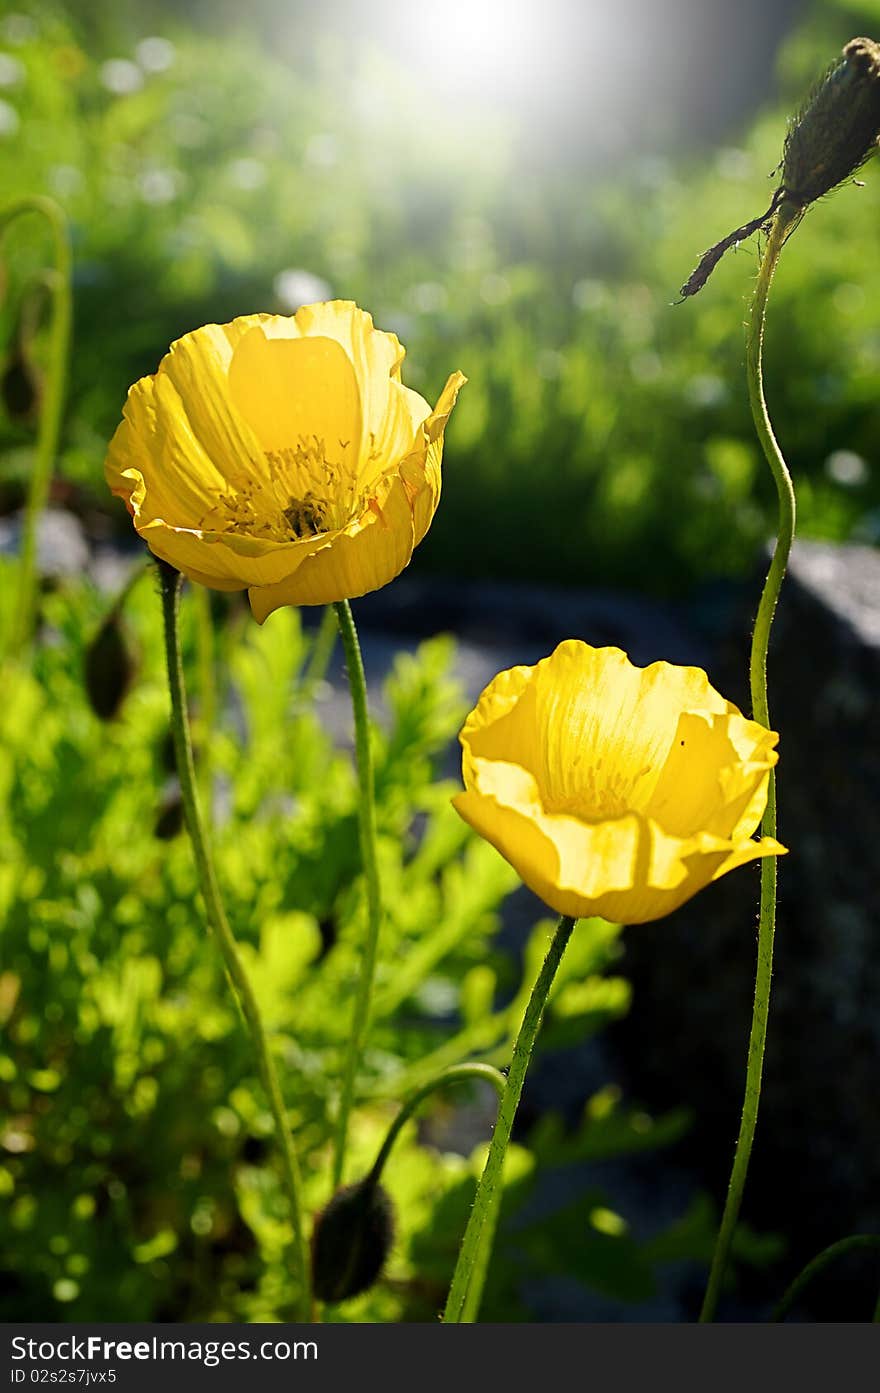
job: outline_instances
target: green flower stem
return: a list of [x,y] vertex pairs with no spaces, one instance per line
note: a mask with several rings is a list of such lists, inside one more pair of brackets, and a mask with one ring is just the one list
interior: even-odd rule
[[[801,216],[801,210],[783,201],[772,222],[760,268],[747,328],[747,376],[754,426],[777,486],[779,512],[776,544],[759,605],[752,641],[750,663],[750,686],[753,717],[767,728],[770,724],[767,690],[767,656],[771,627],[794,535],[796,507],[793,483],[770,422],[763,391],[762,354],[767,298],[782,246]],[[758,1115],[768,1020],[773,962],[776,904],[776,858],[772,856],[761,859],[761,893],[754,1003],[749,1042],[744,1102],[728,1190],[700,1318],[703,1323],[713,1320],[740,1210]],[[775,837],[777,828],[775,774],[769,771],[767,803],[760,830],[764,836]]]
[[274,1120],[293,1230],[298,1279],[301,1285],[301,1319],[308,1321],[311,1313],[311,1276],[309,1252],[303,1222],[302,1188],[298,1162],[271,1051],[254,992],[244,968],[223,907],[201,811],[195,775],[180,646],[178,621],[181,577],[170,565],[159,561],[172,725],[181,793],[207,918],[223,957],[225,967],[251,1036]]
[[497,1219],[496,1209],[500,1206],[502,1169],[529,1062],[553,981],[576,922],[574,918],[561,916],[543,964],[527,1003],[522,1023],[515,1042],[506,1084],[500,1103],[497,1122],[458,1257],[444,1315],[446,1323],[459,1323],[476,1320]]
[[214,632],[210,592],[205,586],[196,586],[193,595],[196,611],[196,656],[199,703],[198,732],[200,736],[200,782],[204,806],[205,821],[210,829],[212,821],[213,783],[210,738],[215,723],[217,706],[215,673]]
[[49,341],[46,394],[40,414],[35,453],[24,517],[18,578],[18,598],[9,638],[11,650],[24,649],[30,642],[33,630],[37,579],[37,533],[40,517],[46,505],[53,468],[57,455],[65,392],[72,319],[71,252],[65,217],[57,204],[47,197],[33,196],[17,200],[0,212],[0,234],[19,216],[31,212],[39,214],[47,221],[52,236],[54,265],[53,284],[53,310]]
[[423,1101],[434,1092],[452,1083],[465,1080],[480,1079],[491,1083],[499,1093],[499,1097],[503,1096],[506,1086],[506,1079],[500,1071],[488,1064],[468,1062],[452,1067],[419,1088],[405,1101],[391,1125],[365,1183],[378,1183],[386,1161],[401,1130]]
[[381,898],[377,858],[374,786],[365,673],[356,629],[348,600],[343,600],[333,605],[343,646],[353,709],[356,759],[359,783],[359,822],[361,853],[367,891],[367,936],[363,951],[352,1026],[344,1068],[337,1129],[333,1176],[334,1191],[339,1185],[343,1176],[348,1129],[355,1088],[356,1073],[368,1026],[381,920]]
[[[843,1256],[850,1252],[868,1249],[880,1249],[880,1234],[857,1234],[842,1239],[827,1247],[808,1263],[788,1287],[771,1315],[772,1322],[782,1322],[810,1282],[839,1257]],[[872,1320],[877,1319],[876,1311]]]

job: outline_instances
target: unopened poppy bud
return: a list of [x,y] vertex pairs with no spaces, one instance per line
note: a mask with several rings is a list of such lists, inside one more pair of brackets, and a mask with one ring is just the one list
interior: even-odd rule
[[679,292],[683,300],[699,292],[726,251],[759,231],[768,231],[774,215],[781,209],[797,215],[788,220],[793,226],[807,206],[838,186],[859,168],[876,149],[880,135],[880,44],[868,38],[855,38],[846,45],[839,60],[828,71],[798,115],[791,122],[784,146],[781,182],[765,212],[748,221],[709,248]]
[[841,58],[830,70],[791,125],[786,139],[783,160],[782,183],[789,200],[804,207],[833,189],[856,171],[875,149],[880,131],[880,44],[868,38],[855,38],[844,47]]
[[369,1177],[355,1184],[339,1189],[317,1219],[312,1240],[313,1286],[317,1299],[328,1302],[340,1302],[368,1290],[378,1279],[392,1246],[394,1231],[393,1207],[387,1192]]
[[38,415],[42,394],[42,384],[39,372],[30,360],[21,343],[17,343],[10,358],[4,366],[0,380],[0,392],[5,410],[11,421],[18,425],[30,425]]
[[116,716],[137,672],[138,658],[131,639],[118,611],[114,608],[102,623],[86,651],[84,677],[88,700],[95,714],[102,720],[109,721]]

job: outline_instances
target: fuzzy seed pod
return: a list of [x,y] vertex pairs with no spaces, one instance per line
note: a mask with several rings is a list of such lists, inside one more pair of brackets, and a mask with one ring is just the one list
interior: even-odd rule
[[38,416],[42,397],[42,380],[39,372],[22,345],[18,341],[0,376],[0,392],[5,410],[11,421],[17,425],[24,426],[32,424]]
[[312,1240],[312,1262],[314,1291],[317,1299],[328,1302],[340,1302],[368,1290],[378,1278],[392,1246],[394,1229],[393,1207],[389,1196],[381,1186],[367,1178],[356,1184],[339,1188],[317,1219]]
[[109,721],[117,715],[137,672],[138,658],[132,639],[118,612],[114,608],[106,617],[88,646],[85,655],[84,678],[88,700],[95,714],[102,720]]
[[800,215],[809,205],[853,175],[877,148],[880,137],[880,44],[868,38],[855,38],[846,45],[839,60],[828,71],[798,115],[790,123],[781,163],[782,179],[766,211],[742,225],[708,249],[680,291],[682,301],[700,291],[725,252],[758,231],[768,231],[773,217],[785,203]]
[[846,45],[839,60],[833,65],[801,111],[793,120],[786,139],[783,159],[782,184],[789,199],[803,208],[836,187],[855,172],[876,148],[880,127],[880,45],[869,38],[855,38]]

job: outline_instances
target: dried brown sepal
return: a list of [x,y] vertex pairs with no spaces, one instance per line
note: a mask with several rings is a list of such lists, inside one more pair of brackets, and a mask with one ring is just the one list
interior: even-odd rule
[[704,253],[695,269],[679,291],[680,295],[683,300],[695,294],[704,286],[715,267],[727,250],[762,229],[775,212],[784,194],[783,189],[777,189],[769,208],[761,215],[744,224],[716,243]]
[[829,70],[791,124],[785,142],[782,171],[782,183],[790,200],[804,207],[829,192],[855,173],[875,150],[880,132],[880,45],[870,38],[854,38],[844,47],[841,58]]

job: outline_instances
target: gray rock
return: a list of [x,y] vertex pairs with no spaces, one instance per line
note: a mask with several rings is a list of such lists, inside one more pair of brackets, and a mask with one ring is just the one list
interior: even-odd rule
[[[880,554],[869,547],[796,544],[773,631],[769,665],[771,719],[781,734],[778,775],[779,835],[791,853],[780,861],[776,957],[763,1097],[744,1213],[758,1224],[783,1229],[790,1242],[789,1273],[820,1248],[854,1230],[880,1230],[880,909],[875,858],[880,846],[880,744],[876,700],[880,687]],[[634,984],[634,1010],[612,1036],[627,1064],[630,1084],[653,1104],[688,1102],[697,1110],[695,1141],[720,1200],[739,1123],[755,964],[759,873],[752,867],[725,877],[664,922],[627,930],[624,968]],[[719,634],[711,675],[724,693],[747,708],[748,641],[763,576],[759,578],[729,630]],[[843,1278],[835,1282],[836,1299],[823,1289],[823,1315],[865,1319]]]
[[[84,571],[89,563],[90,549],[85,532],[79,520],[70,513],[61,509],[47,508],[40,517],[37,529],[37,566],[39,574],[44,578],[55,579],[76,575]],[[17,555],[21,546],[23,515],[19,513],[12,516],[0,518],[0,554],[11,556]]]

